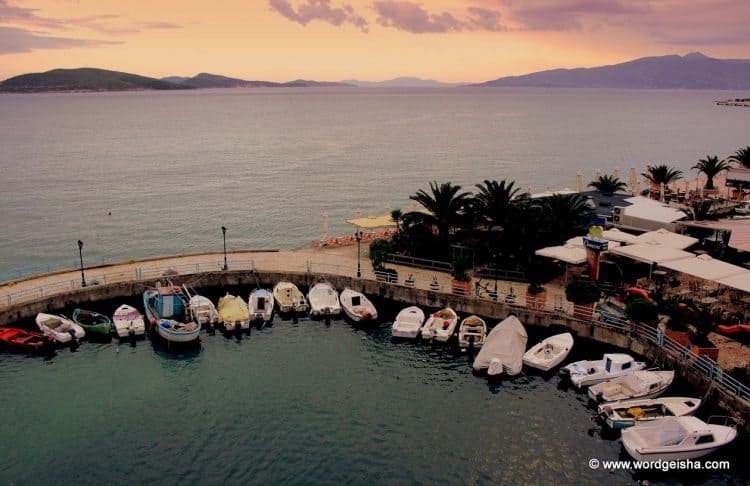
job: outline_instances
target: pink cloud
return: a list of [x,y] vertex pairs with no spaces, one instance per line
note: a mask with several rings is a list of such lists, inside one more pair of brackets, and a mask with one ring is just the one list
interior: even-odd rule
[[501,15],[499,11],[480,7],[471,7],[464,9],[458,9],[453,13],[446,11],[434,13],[428,12],[421,4],[402,0],[377,0],[372,4],[378,16],[377,20],[378,24],[412,33],[439,33],[482,30],[491,31],[500,31],[505,29],[500,21]]
[[288,0],[269,0],[269,4],[271,8],[286,18],[301,25],[305,25],[314,20],[326,22],[336,26],[350,23],[364,32],[368,32],[368,22],[354,11],[353,7],[349,5],[344,5],[340,7],[332,7],[330,0],[307,0],[299,5],[296,10]]

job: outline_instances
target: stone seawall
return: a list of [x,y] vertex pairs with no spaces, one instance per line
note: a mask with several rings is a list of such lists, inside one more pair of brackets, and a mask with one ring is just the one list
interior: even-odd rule
[[[689,362],[666,352],[655,343],[631,333],[625,333],[617,329],[610,329],[565,315],[533,310],[500,302],[460,297],[448,294],[343,276],[295,272],[277,272],[218,271],[191,275],[177,276],[172,279],[177,284],[187,283],[197,287],[256,286],[256,280],[269,288],[279,281],[286,280],[307,288],[320,280],[326,280],[339,289],[347,287],[397,302],[428,307],[441,307],[450,306],[460,313],[481,315],[494,321],[505,318],[509,313],[515,313],[525,325],[547,328],[567,329],[579,337],[614,346],[642,356],[651,362],[663,367],[675,370],[677,375],[707,397],[706,401],[741,421],[744,432],[750,432],[750,403],[731,393],[722,386],[717,386],[705,375],[691,366]],[[142,294],[146,288],[154,286],[159,279],[155,279],[94,286],[63,292],[26,303],[9,306],[0,310],[0,323],[5,324],[31,319],[41,312],[105,300],[130,297]]]

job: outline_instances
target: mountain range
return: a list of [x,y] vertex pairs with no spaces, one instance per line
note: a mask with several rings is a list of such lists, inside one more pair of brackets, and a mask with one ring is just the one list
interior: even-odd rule
[[365,88],[413,88],[436,87],[454,87],[460,85],[459,83],[445,83],[430,79],[425,79],[414,77],[397,77],[397,78],[381,81],[371,81],[349,80],[341,81],[344,83]]

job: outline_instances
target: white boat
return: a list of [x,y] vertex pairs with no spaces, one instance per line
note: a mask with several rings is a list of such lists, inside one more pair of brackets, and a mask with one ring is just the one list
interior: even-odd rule
[[444,342],[448,341],[455,331],[458,321],[458,315],[450,308],[445,308],[430,315],[427,319],[421,330],[422,339],[428,340],[433,339],[437,341]]
[[562,368],[561,373],[568,376],[573,385],[580,389],[580,388],[609,380],[632,373],[645,368],[645,363],[636,361],[630,355],[622,353],[613,353],[609,354],[605,354],[601,360],[584,360],[572,363]]
[[209,326],[217,323],[219,318],[217,309],[209,299],[203,296],[195,294],[191,296],[188,303],[189,313],[192,320],[203,326]]
[[552,336],[543,340],[535,345],[526,352],[523,357],[523,361],[524,365],[544,371],[548,371],[562,363],[568,355],[573,347],[574,341],[573,337],[571,333],[564,333]]
[[46,336],[50,336],[56,341],[62,343],[67,343],[72,340],[82,339],[85,335],[85,331],[81,326],[62,316],[58,316],[44,313],[39,313],[36,317],[36,323],[41,332]]
[[265,323],[271,320],[274,307],[274,298],[272,292],[266,289],[254,289],[251,293],[248,300],[248,306],[251,319],[258,320]]
[[124,338],[131,335],[136,336],[140,336],[145,335],[145,324],[143,316],[134,307],[127,305],[120,305],[114,313],[112,321],[115,332],[119,338]]
[[411,306],[401,310],[398,314],[392,326],[392,336],[399,338],[408,338],[413,339],[417,337],[424,322],[425,318],[424,312],[418,306]]
[[153,289],[147,289],[143,295],[145,312],[151,330],[169,342],[184,343],[198,340],[201,329],[200,325],[193,321],[185,322],[188,312],[188,305],[186,296],[182,288],[171,284]]
[[600,403],[609,402],[639,398],[654,398],[662,394],[673,381],[675,375],[675,371],[660,371],[640,370],[614,379],[591,386],[588,390],[588,394],[591,399]]
[[471,345],[475,348],[481,348],[486,340],[487,328],[485,321],[476,315],[473,315],[463,319],[459,327],[458,338],[459,347],[463,348],[467,348]]
[[737,432],[735,428],[725,425],[704,422],[696,417],[688,416],[669,417],[658,420],[639,423],[622,431],[622,442],[625,449],[632,458],[639,461],[678,460],[692,459],[704,456],[715,451],[731,442],[736,438]]
[[610,428],[615,430],[629,427],[641,422],[656,420],[670,416],[684,416],[693,415],[701,403],[701,399],[681,397],[661,397],[659,398],[626,400],[599,405],[598,413]]
[[307,301],[303,293],[299,290],[297,286],[290,282],[278,282],[273,289],[273,295],[280,312],[285,313],[293,312],[300,313],[307,312],[309,308]]
[[201,326],[195,322],[192,321],[185,323],[169,319],[160,319],[155,327],[158,334],[167,341],[177,343],[184,343],[191,342],[198,339],[201,330]]
[[370,300],[363,294],[346,287],[340,294],[340,303],[345,315],[355,322],[373,321],[378,318],[377,310]]
[[328,282],[322,282],[316,284],[311,287],[308,293],[308,299],[312,316],[333,315],[341,315],[341,307],[337,291]]
[[525,329],[519,319],[515,316],[511,315],[495,326],[487,336],[484,346],[480,350],[475,359],[473,365],[474,370],[487,369],[488,375],[494,376],[506,373],[510,376],[516,375],[521,372],[523,364],[522,360],[528,337]]
[[227,293],[224,297],[220,298],[218,305],[218,309],[219,321],[226,331],[249,329],[250,325],[250,315],[247,303],[240,297],[232,295]]

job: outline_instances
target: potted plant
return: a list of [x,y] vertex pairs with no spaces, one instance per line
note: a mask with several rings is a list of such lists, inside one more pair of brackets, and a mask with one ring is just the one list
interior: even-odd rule
[[452,266],[452,274],[451,289],[453,294],[467,296],[471,293],[471,278],[468,273],[469,265],[468,259],[462,256],[459,256],[454,259]]
[[537,282],[531,282],[527,288],[526,295],[526,307],[532,309],[544,310],[546,303],[546,289],[542,285]]
[[573,279],[566,287],[566,299],[574,304],[574,317],[583,320],[592,320],[594,307],[601,297],[601,290],[595,283],[587,279]]
[[384,282],[391,282],[389,269],[384,266],[387,255],[391,252],[391,242],[387,240],[375,240],[370,245],[370,251],[369,251],[371,262],[377,281]]
[[632,321],[645,323],[655,325],[658,319],[658,309],[656,304],[642,297],[634,297],[627,302],[625,309],[626,314]]
[[664,330],[665,335],[676,342],[685,347],[690,346],[690,339],[688,331],[688,322],[696,320],[696,312],[694,308],[685,303],[677,301],[676,299],[671,299],[664,303],[663,311],[668,317]]
[[708,338],[708,334],[713,330],[714,325],[713,316],[707,312],[697,312],[695,320],[693,324],[688,326],[689,330],[691,351],[698,356],[705,356],[718,362],[719,350]]

